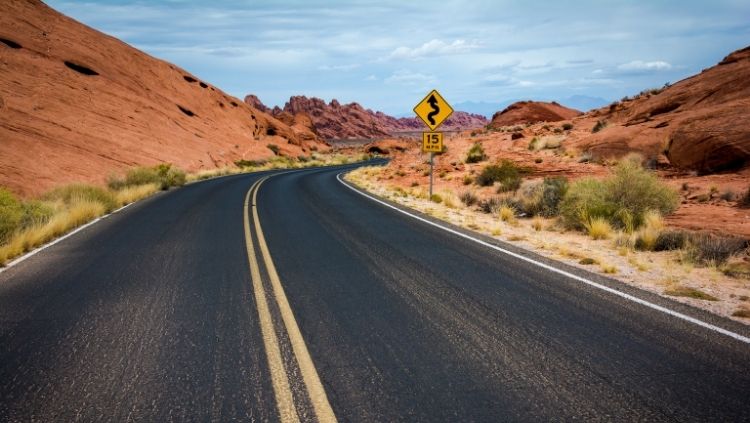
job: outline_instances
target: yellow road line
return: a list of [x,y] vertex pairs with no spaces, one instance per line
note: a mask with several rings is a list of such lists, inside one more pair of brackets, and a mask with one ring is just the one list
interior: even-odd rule
[[[255,223],[255,227],[259,245],[274,292],[275,297],[292,346],[293,351],[298,363],[318,421],[323,423],[336,422],[336,418],[302,336],[282,286],[275,267],[270,255],[260,223],[256,206],[252,210]],[[252,199],[253,205],[257,205],[257,193],[261,184],[268,178],[264,178],[257,183]]]
[[244,230],[254,292],[256,301],[263,340],[279,415],[282,422],[299,422],[291,391],[281,355],[279,343],[274,329],[267,299],[262,282],[250,231],[249,217],[249,200],[251,192],[259,186],[263,179],[254,183],[247,193],[244,202]]

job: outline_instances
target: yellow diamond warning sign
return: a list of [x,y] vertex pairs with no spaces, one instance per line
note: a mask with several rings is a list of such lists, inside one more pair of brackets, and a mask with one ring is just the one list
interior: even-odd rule
[[443,132],[423,132],[423,138],[422,151],[427,152],[440,153],[443,149]]
[[453,109],[436,90],[432,90],[420,103],[415,106],[413,110],[428,127],[433,131],[453,113]]

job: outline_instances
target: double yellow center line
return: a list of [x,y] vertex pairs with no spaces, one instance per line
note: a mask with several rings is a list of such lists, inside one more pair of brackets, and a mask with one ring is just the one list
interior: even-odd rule
[[244,229],[253,288],[258,310],[259,320],[278,411],[282,422],[299,422],[299,417],[290,386],[288,374],[281,355],[279,340],[276,334],[267,296],[264,287],[252,237],[249,214],[251,208],[259,248],[263,259],[275,300],[278,306],[286,332],[289,338],[294,356],[299,368],[316,417],[319,422],[335,422],[336,418],[331,407],[326,394],[295,319],[268,249],[261,226],[256,205],[258,190],[268,176],[255,182],[245,196],[244,207]]

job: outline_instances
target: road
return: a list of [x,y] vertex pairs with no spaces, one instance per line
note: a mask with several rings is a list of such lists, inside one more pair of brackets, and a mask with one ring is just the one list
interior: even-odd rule
[[[346,167],[223,177],[160,194],[120,211],[0,273],[0,421],[328,421],[335,417],[340,421],[545,421],[594,420],[617,421],[740,421],[750,419],[750,345],[447,232],[368,199],[339,182],[337,177]],[[633,289],[629,293],[739,332],[744,328]],[[629,288],[574,270],[579,274],[622,291]]]

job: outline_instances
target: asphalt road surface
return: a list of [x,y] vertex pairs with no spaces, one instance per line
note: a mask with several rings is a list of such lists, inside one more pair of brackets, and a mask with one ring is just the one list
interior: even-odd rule
[[[163,193],[122,210],[0,273],[0,421],[392,421],[741,421],[750,419],[750,344],[594,287],[424,223],[358,194],[336,178],[346,167],[223,177]],[[742,334],[743,327],[576,270],[576,274]]]

